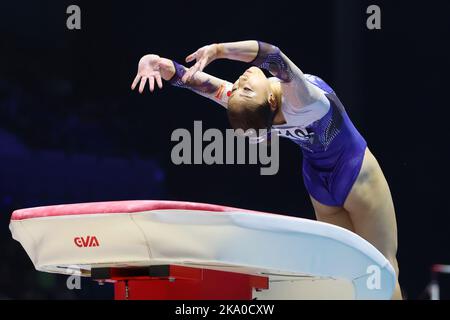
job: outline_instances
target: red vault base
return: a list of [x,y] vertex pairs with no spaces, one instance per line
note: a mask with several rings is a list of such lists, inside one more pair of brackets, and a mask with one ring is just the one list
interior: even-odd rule
[[97,268],[91,270],[91,276],[93,280],[101,282],[114,282],[116,300],[251,300],[253,289],[261,290],[268,289],[268,277],[259,276],[207,269],[170,265],[157,265],[159,266],[123,268]]

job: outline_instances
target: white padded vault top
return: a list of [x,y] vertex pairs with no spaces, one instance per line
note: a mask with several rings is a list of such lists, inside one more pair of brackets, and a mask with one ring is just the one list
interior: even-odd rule
[[[269,275],[275,296],[266,296],[270,291],[259,293],[260,298],[296,298],[304,296],[290,293],[286,286],[279,290],[279,283],[284,282],[290,286],[307,281],[316,285],[325,284],[324,292],[337,292],[336,298],[377,299],[390,299],[394,288],[395,273],[388,261],[375,247],[357,235],[345,229],[329,224],[311,220],[280,215],[206,204],[168,201],[120,201],[61,205],[16,210],[11,217],[10,228],[13,238],[21,243],[37,270],[56,273],[71,274],[76,267],[81,269],[83,275],[89,276],[91,267],[113,266],[117,267],[168,264]],[[315,290],[307,289],[311,294]]]

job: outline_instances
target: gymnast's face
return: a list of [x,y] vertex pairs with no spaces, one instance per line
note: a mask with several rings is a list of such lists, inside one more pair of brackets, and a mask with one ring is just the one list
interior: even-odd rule
[[232,92],[229,99],[229,105],[236,107],[248,105],[260,105],[264,104],[267,100],[269,96],[270,92],[270,83],[269,81],[261,69],[253,66],[245,71],[234,84],[232,88]]

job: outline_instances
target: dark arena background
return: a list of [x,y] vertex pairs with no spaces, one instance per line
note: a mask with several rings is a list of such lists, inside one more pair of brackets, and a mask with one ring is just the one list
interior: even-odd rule
[[[171,160],[171,134],[177,127],[192,130],[194,120],[202,120],[204,128],[217,128],[223,131],[229,127],[225,110],[213,102],[164,82],[164,89],[150,93],[147,86],[143,95],[129,89],[141,56],[151,52],[183,63],[186,56],[205,44],[243,40],[260,40],[277,45],[305,72],[320,76],[334,88],[356,126],[381,164],[394,200],[398,223],[400,280],[406,299],[431,299],[427,287],[431,279],[430,270],[434,264],[450,264],[449,145],[448,96],[449,76],[450,1],[361,1],[357,0],[315,1],[230,2],[148,1],[133,2],[81,1],[0,1],[0,299],[111,299],[113,294],[111,285],[99,286],[89,279],[83,279],[83,290],[67,290],[65,276],[38,272],[19,243],[13,240],[8,227],[12,211],[21,208],[67,203],[147,199],[165,199],[211,203],[314,219],[313,209],[302,180],[302,156],[299,147],[284,138],[280,143],[280,169],[277,175],[261,176],[257,165],[174,165]],[[232,82],[247,68],[244,63],[221,60],[209,65],[205,71]],[[81,30],[68,30],[66,7],[76,3],[81,9]],[[374,4],[381,8],[381,29],[369,30],[366,24],[368,6]],[[450,299],[450,275],[441,274],[439,278],[441,299]]]

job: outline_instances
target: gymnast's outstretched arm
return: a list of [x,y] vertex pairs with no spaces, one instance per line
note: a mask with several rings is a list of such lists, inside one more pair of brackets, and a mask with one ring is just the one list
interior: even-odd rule
[[186,62],[197,61],[185,74],[182,80],[188,82],[198,71],[202,71],[208,64],[217,59],[227,59],[246,62],[267,70],[274,76],[282,80],[283,92],[285,92],[292,105],[301,107],[317,101],[325,99],[323,93],[315,86],[308,81],[303,73],[278,47],[264,42],[252,40],[214,44],[202,47],[186,58]]
[[133,91],[140,81],[139,90],[141,94],[144,90],[146,82],[148,79],[150,91],[153,92],[155,80],[160,90],[163,86],[162,79],[166,80],[173,85],[191,90],[216,102],[226,108],[228,104],[228,94],[231,90],[233,84],[229,82],[210,75],[203,72],[198,72],[186,82],[180,80],[188,69],[176,62],[153,54],[149,54],[142,57],[139,62],[137,74],[131,86]]

